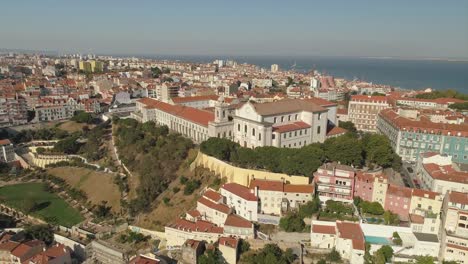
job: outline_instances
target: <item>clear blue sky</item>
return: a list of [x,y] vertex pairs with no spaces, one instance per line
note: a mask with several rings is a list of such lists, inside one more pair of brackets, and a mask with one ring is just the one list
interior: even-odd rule
[[176,0],[153,1],[87,0],[3,0],[0,5],[0,48],[37,49],[64,52],[86,52],[120,54],[204,55],[302,55],[437,57],[468,58],[468,0],[394,0],[390,1],[362,0],[323,0],[319,1],[273,0],[238,0],[234,1]]

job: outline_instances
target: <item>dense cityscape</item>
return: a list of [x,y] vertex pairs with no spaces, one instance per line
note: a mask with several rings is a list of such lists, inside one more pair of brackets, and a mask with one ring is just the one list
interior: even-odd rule
[[268,69],[235,61],[219,59],[209,63],[88,55],[49,56],[36,54],[5,53],[0,55],[1,127],[1,211],[4,219],[0,245],[1,260],[8,263],[262,263],[271,257],[277,263],[410,263],[465,263],[468,250],[468,206],[468,126],[466,122],[467,96],[454,91],[406,90],[354,80],[342,79],[313,70],[303,73],[281,69],[275,64]]
[[359,0],[316,1],[302,0],[280,1],[147,0],[129,1],[4,0],[0,8],[0,264],[426,264],[468,264],[468,1],[450,0],[377,1]]

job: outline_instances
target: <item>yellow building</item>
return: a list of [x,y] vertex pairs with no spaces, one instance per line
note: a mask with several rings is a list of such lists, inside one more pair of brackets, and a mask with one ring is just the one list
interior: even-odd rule
[[88,60],[90,61],[80,61],[79,64],[79,70],[81,70],[85,72],[102,72],[103,70],[103,66],[104,66],[102,62],[93,60]]

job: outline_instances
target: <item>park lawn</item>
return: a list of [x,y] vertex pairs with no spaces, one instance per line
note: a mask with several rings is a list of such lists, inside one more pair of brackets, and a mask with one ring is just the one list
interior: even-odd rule
[[30,199],[37,202],[40,208],[32,213],[32,215],[40,218],[46,221],[53,219],[55,220],[57,224],[70,227],[84,220],[84,219],[77,210],[68,205],[64,200],[55,194],[46,191],[43,183],[26,183],[22,184],[18,184],[0,187],[0,198],[2,203],[17,209],[24,211],[24,204],[26,199]]
[[78,123],[74,121],[68,120],[70,121],[66,121],[58,125],[58,128],[62,130],[66,131],[70,133],[82,131],[83,127],[87,126],[90,130],[91,129],[95,126],[83,123]]

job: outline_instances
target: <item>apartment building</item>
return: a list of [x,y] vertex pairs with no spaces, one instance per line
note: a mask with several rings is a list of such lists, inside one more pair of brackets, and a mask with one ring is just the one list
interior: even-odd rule
[[443,201],[444,196],[442,194],[426,190],[417,189],[413,189],[412,194],[410,208],[409,213],[411,225],[413,232],[423,233],[438,234],[441,223],[440,213],[441,213]]
[[468,263],[468,193],[465,193],[453,191],[449,191],[446,196],[444,201],[442,213],[442,220],[441,237],[442,245],[439,257],[444,260],[451,261],[455,261],[459,263]]
[[256,197],[258,197],[258,213],[261,214],[280,216],[292,209],[296,209],[301,205],[313,200],[314,189],[314,185],[298,185],[286,184],[282,181],[275,181],[259,179],[253,179],[250,183],[249,188],[253,190]]
[[396,99],[396,104],[400,106],[407,106],[416,108],[427,109],[447,109],[449,105],[456,103],[461,103],[465,102],[464,100],[453,98],[448,98],[426,99],[412,98],[406,97],[402,97],[404,98],[400,98]]
[[9,139],[2,139],[4,140],[0,140],[0,162],[4,162],[7,163],[16,160],[15,156],[14,147],[12,143],[11,143]]
[[200,214],[201,218],[206,221],[210,222],[218,226],[223,226],[228,216],[231,212],[231,208],[223,203],[223,197],[218,193],[212,190],[207,190],[203,195],[203,196],[198,199],[197,204],[197,210]]
[[357,130],[367,132],[377,132],[377,122],[378,114],[383,110],[391,107],[387,96],[374,96],[358,95],[354,95],[349,102],[348,109],[348,118],[355,126]]
[[313,220],[311,224],[311,246],[317,248],[335,248],[343,258],[354,264],[364,263],[365,243],[364,233],[361,228],[360,224],[341,221],[331,222],[319,221]]
[[220,191],[221,194],[224,198],[224,202],[235,211],[235,213],[250,221],[258,221],[258,198],[255,194],[255,190],[239,184],[235,183],[228,183],[221,186]]
[[447,155],[442,155],[435,152],[429,152],[420,154],[416,167],[416,177],[422,188],[443,194],[449,191],[468,192],[468,172],[459,170],[461,169],[454,163],[452,157]]
[[317,187],[317,193],[321,201],[325,202],[330,199],[345,202],[353,202],[353,197],[355,182],[355,173],[352,167],[335,163],[327,163],[318,168],[318,170],[314,174],[314,182]]
[[419,155],[426,152],[437,152],[441,154],[446,154],[452,156],[454,162],[463,163],[468,163],[468,124],[463,124],[459,125],[453,124],[434,123],[426,119],[413,119],[402,116],[392,109],[386,109],[381,111],[378,117],[377,126],[378,131],[388,137],[395,152],[401,157],[403,161],[416,161]]

